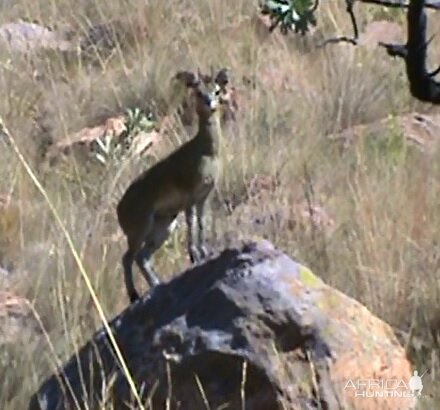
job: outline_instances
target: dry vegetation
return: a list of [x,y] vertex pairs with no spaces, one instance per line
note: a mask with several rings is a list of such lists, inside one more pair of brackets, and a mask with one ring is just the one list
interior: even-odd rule
[[[226,163],[222,182],[212,206],[210,235],[220,238],[236,223],[242,235],[263,234],[286,252],[313,269],[324,280],[364,303],[369,309],[405,334],[411,357],[419,371],[431,370],[426,377],[426,393],[437,394],[440,389],[439,369],[440,279],[440,152],[424,155],[408,144],[393,120],[394,116],[416,110],[427,113],[433,108],[413,101],[406,87],[402,62],[387,58],[383,50],[339,45],[314,50],[310,40],[294,37],[267,36],[254,30],[248,20],[255,12],[257,2],[251,0],[177,1],[155,2],[155,8],[134,0],[18,1],[0,3],[0,24],[25,18],[59,29],[69,27],[84,32],[93,24],[112,22],[118,45],[110,55],[94,54],[86,62],[54,51],[26,57],[3,50],[0,56],[0,114],[55,205],[72,238],[108,318],[113,316],[127,305],[120,259],[126,245],[122,236],[117,237],[115,203],[133,175],[149,164],[144,160],[95,168],[72,158],[64,168],[48,168],[41,163],[39,153],[47,137],[60,140],[86,126],[91,126],[129,107],[165,109],[170,98],[169,82],[176,70],[229,66],[238,87],[244,76],[256,78],[256,88],[243,91],[238,122],[224,131],[224,155]],[[30,393],[59,360],[63,361],[101,325],[87,289],[65,239],[47,205],[11,149],[0,144],[0,195],[11,195],[11,205],[0,212],[0,266],[11,266],[14,272],[7,289],[32,301],[47,335],[33,342],[24,341],[0,350],[0,409],[7,410],[24,409]],[[155,264],[164,279],[188,266],[183,225],[155,256]],[[389,132],[360,140],[344,150],[325,135],[390,115]],[[246,183],[255,174],[278,176],[276,189],[239,205],[232,213],[221,204],[237,202],[244,191]],[[342,1],[324,3],[318,16],[321,32],[330,34],[350,28]],[[308,202],[322,206],[332,218],[331,228],[313,227],[306,219],[300,224],[293,205]],[[379,13],[378,8],[357,6],[363,24],[384,17],[402,22],[400,13]],[[436,58],[440,53],[440,41],[433,40],[432,52]],[[139,290],[144,284],[140,274],[135,274]],[[430,31],[435,32],[440,26],[437,21]],[[254,218],[260,222],[256,230]]]

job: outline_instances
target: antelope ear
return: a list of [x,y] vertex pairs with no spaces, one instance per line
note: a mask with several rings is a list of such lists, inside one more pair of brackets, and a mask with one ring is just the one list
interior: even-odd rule
[[174,79],[175,79],[179,81],[188,88],[196,86],[197,82],[197,78],[196,76],[193,72],[187,71],[178,71],[174,77]]
[[198,75],[201,82],[203,82],[203,84],[208,85],[212,83],[213,81],[213,76],[208,74],[203,74],[199,69],[198,71]]
[[215,83],[216,83],[221,87],[226,87],[229,83],[229,77],[228,73],[229,69],[228,67],[224,67],[218,71],[216,76],[215,79]]
[[198,76],[194,76],[191,83],[187,86],[193,88],[198,88],[201,84],[200,78]]

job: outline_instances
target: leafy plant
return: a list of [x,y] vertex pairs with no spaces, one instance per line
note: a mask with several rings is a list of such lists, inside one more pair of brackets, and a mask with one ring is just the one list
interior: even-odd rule
[[95,153],[95,156],[98,161],[105,165],[108,161],[110,157],[114,159],[118,157],[121,151],[121,148],[120,144],[116,143],[114,138],[113,138],[108,134],[106,134],[102,137],[100,137],[96,140],[98,152]]
[[264,0],[263,4],[260,7],[262,15],[269,15],[272,23],[270,29],[271,31],[279,26],[282,34],[286,34],[291,30],[292,30],[303,35],[307,33],[311,26],[316,26],[316,18],[314,14],[318,5],[318,1],[310,0]]
[[134,135],[141,131],[148,132],[154,128],[155,122],[153,118],[153,114],[150,112],[146,114],[139,108],[137,107],[133,109],[127,109],[126,114],[127,114],[127,118],[125,123],[126,129],[127,134]]
[[390,165],[393,167],[405,161],[408,153],[407,148],[406,139],[404,134],[400,128],[390,126],[386,134],[378,135],[372,135],[371,138],[367,139],[367,145],[366,147],[370,154],[375,158],[384,160],[386,162],[382,166]]
[[124,155],[129,148],[135,136],[141,132],[151,132],[155,125],[152,113],[145,114],[140,108],[137,107],[133,109],[127,109],[126,112],[125,129],[117,139],[107,134],[101,137],[96,140],[98,152],[95,153],[95,158],[104,165],[108,164],[109,160],[118,160],[122,159]]

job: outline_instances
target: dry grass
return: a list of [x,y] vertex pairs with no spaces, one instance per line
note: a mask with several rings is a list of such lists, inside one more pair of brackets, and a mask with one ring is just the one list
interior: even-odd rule
[[[285,210],[291,203],[304,201],[307,193],[327,210],[336,223],[330,233],[273,220],[266,223],[261,232],[289,254],[312,268],[328,282],[364,303],[377,315],[403,331],[411,331],[422,344],[409,345],[417,369],[438,371],[438,337],[440,296],[438,239],[440,235],[440,152],[428,158],[409,147],[397,129],[359,142],[342,153],[325,135],[353,125],[413,110],[427,111],[433,109],[409,98],[402,63],[386,58],[381,49],[369,50],[343,45],[316,50],[305,39],[266,37],[254,32],[246,20],[254,14],[256,1],[160,1],[155,8],[135,1],[36,1],[17,0],[11,7],[0,6],[0,23],[26,17],[52,27],[71,27],[84,33],[91,25],[111,21],[118,47],[109,55],[95,53],[88,62],[53,52],[26,57],[0,50],[0,114],[38,175],[67,228],[106,313],[110,318],[127,305],[120,260],[126,242],[111,240],[117,229],[114,204],[131,177],[146,165],[138,160],[122,171],[119,163],[108,167],[96,183],[97,174],[72,158],[64,172],[42,168],[38,153],[46,138],[57,140],[129,107],[152,108],[162,113],[170,99],[169,80],[177,68],[229,66],[238,85],[242,76],[255,76],[256,88],[246,91],[237,127],[225,130],[224,149],[227,164],[211,216],[215,236],[220,237],[238,220],[237,213],[228,214],[219,204],[242,193],[247,180],[256,173],[274,175],[280,172],[280,187],[256,206],[252,201],[241,206],[240,217]],[[12,194],[12,206],[0,213],[0,266],[12,265],[15,272],[10,288],[34,303],[60,361],[65,359],[100,326],[99,317],[62,232],[58,228],[49,209],[11,149],[0,149],[0,194]],[[45,342],[26,343],[0,351],[0,372],[8,381],[0,385],[0,408],[8,410],[25,408],[30,393],[53,367],[56,358]],[[185,232],[181,228],[155,257],[157,269],[165,280],[188,265],[184,244]],[[332,33],[350,29],[342,4],[323,5],[319,16],[323,30]],[[378,16],[359,5],[358,11],[364,23]],[[242,221],[241,231],[252,236],[255,226]],[[440,389],[439,380],[425,389],[433,394]],[[276,75],[284,78],[282,85],[268,82]],[[439,55],[440,43],[433,41],[433,55]],[[138,274],[138,288],[145,285]],[[395,14],[386,16],[398,21]]]

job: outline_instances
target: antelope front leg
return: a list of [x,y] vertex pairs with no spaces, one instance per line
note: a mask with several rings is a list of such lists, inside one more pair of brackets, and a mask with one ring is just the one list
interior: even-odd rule
[[204,201],[197,204],[196,207],[197,224],[198,230],[198,246],[199,254],[201,259],[205,259],[208,255],[209,253],[207,248],[205,244],[204,218],[205,201],[204,203]]
[[189,257],[192,264],[197,263],[200,259],[199,253],[197,248],[194,244],[193,230],[194,224],[195,215],[194,211],[194,207],[188,207],[185,211],[185,215],[187,227],[187,248]]

